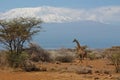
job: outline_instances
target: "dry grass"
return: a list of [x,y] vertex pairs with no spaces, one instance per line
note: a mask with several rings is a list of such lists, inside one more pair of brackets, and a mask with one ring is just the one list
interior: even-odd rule
[[[106,74],[106,72],[109,73],[106,71],[105,70],[109,68],[110,70],[114,70],[112,65],[106,65],[105,60],[103,59],[98,59],[100,60],[95,60],[89,61],[88,65],[94,66],[92,68],[92,74],[90,73],[89,75],[89,70],[87,66],[86,65],[86,60],[82,63],[78,63],[74,62],[70,63],[60,63],[62,64],[48,63],[39,64],[37,64],[41,66],[38,68],[44,67],[42,68],[46,68],[43,70],[47,70],[45,72],[41,71],[37,72],[23,72],[19,71],[15,72],[0,71],[0,79],[3,80],[94,80],[98,78],[100,79],[98,80],[118,80],[118,79],[120,75],[120,74],[117,74],[111,71],[109,74]],[[103,72],[96,73],[95,74],[96,69]],[[81,73],[81,70],[85,70],[83,69],[87,70],[85,72]],[[83,66],[85,68],[81,69],[83,68],[79,66]],[[78,73],[76,72],[77,70],[78,72]],[[6,76],[7,74],[7,78]]]
[[107,49],[106,49],[104,53],[105,53],[108,59],[115,67],[115,71],[118,73],[120,73],[120,46],[114,46],[114,47]]
[[[76,59],[75,54],[74,52],[67,49],[61,49],[59,50],[48,50],[49,54],[49,57],[53,59],[53,62],[34,62],[31,64],[35,64],[35,65],[39,70],[36,72],[31,72],[27,73],[22,71],[17,70],[17,72],[6,70],[0,70],[0,80],[22,80],[20,79],[25,80],[93,80],[97,79],[102,80],[119,80],[119,78],[120,74],[115,73],[114,70],[115,66],[114,65],[110,65],[106,64],[108,63],[106,58],[103,58],[91,60],[87,59],[83,60],[83,63],[78,63]],[[73,60],[71,59],[69,59],[73,61],[67,62],[64,63],[64,61],[59,63],[59,64],[54,63],[55,60],[56,62],[56,58],[60,56],[70,56],[74,58]],[[33,65],[32,69],[30,65],[30,67],[28,65],[28,69],[30,68],[30,71],[33,70],[34,70],[34,65]],[[7,77],[5,76],[8,75]],[[62,59],[61,57],[60,59]]]

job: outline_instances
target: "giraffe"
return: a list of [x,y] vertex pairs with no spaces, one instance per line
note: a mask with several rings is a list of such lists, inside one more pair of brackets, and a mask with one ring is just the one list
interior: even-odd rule
[[75,39],[74,38],[73,42],[76,42],[77,46],[74,48],[76,48],[76,52],[79,57],[80,61],[82,62],[82,61],[87,54],[85,50],[81,47],[79,41]]

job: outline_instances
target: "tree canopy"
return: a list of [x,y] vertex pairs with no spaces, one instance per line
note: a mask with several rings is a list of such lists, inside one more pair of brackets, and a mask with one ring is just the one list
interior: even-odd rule
[[12,53],[12,52],[19,53],[17,54],[21,53],[22,50],[25,42],[30,41],[32,37],[35,33],[40,32],[41,26],[39,25],[43,22],[39,19],[33,18],[25,18],[19,17],[21,18],[16,18],[9,20],[0,20],[0,42],[4,44],[7,49]]

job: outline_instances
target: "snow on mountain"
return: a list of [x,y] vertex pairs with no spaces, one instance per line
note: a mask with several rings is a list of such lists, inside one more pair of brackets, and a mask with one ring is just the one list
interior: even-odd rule
[[90,9],[78,9],[62,8],[55,7],[45,6],[41,6],[43,7],[27,8],[17,8],[9,10],[10,11],[0,13],[0,19],[11,19],[21,17],[34,17],[39,18],[43,20],[43,22],[50,23],[55,23],[66,22],[81,21],[86,21],[86,20],[98,22],[107,23],[112,23],[116,22],[119,23],[120,21],[120,6],[103,7],[102,7]]
[[0,15],[0,18],[3,19],[10,19],[20,17],[33,17],[40,18],[45,22],[49,22],[47,23],[52,22],[60,22],[71,21],[80,20],[80,13],[81,15],[82,11],[72,9],[62,8],[48,7],[37,7],[35,8],[18,8],[10,10]]

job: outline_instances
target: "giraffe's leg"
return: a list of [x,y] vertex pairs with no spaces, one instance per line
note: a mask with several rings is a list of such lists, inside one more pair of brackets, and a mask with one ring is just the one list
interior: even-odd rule
[[82,57],[83,57],[83,61],[84,60],[84,56],[85,58],[84,53]]
[[80,53],[80,62],[83,63],[82,59],[82,55]]
[[78,57],[79,62],[77,63],[81,63],[81,56],[79,54]]
[[83,59],[86,58],[87,58],[87,54],[86,51],[83,55]]
[[83,54],[80,55],[82,55],[81,60],[83,64]]

